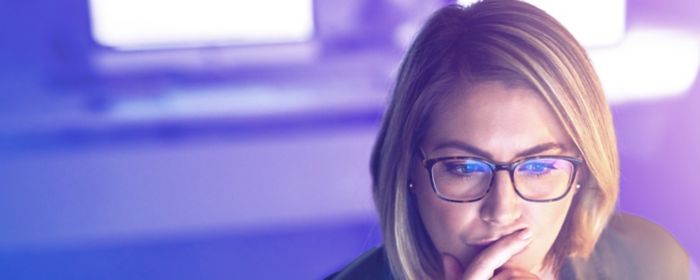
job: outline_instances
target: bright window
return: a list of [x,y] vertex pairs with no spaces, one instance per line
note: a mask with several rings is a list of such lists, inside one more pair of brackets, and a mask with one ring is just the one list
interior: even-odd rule
[[313,11],[312,0],[271,0],[261,1],[239,0],[90,0],[91,21],[93,37],[100,45],[121,49],[141,49],[210,46],[236,44],[255,44],[298,42],[310,40],[313,34]]
[[[557,0],[526,0],[525,2],[532,4],[545,11],[555,18],[571,32],[581,44],[587,47],[594,47],[610,45],[617,43],[623,36],[625,32],[625,26],[626,4],[625,0],[569,0],[565,1]],[[473,0],[460,0],[457,2],[465,6],[478,1]]]

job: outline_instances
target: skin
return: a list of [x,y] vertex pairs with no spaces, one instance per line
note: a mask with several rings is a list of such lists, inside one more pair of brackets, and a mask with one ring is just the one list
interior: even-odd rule
[[[420,214],[430,237],[437,249],[443,256],[443,265],[447,279],[510,279],[519,277],[525,279],[552,278],[550,271],[542,267],[543,260],[560,231],[575,194],[575,188],[559,201],[546,203],[528,202],[518,196],[506,171],[496,171],[492,190],[480,201],[468,203],[456,203],[440,200],[431,187],[428,171],[421,164],[414,164],[414,191]],[[511,162],[528,156],[549,155],[577,156],[576,150],[553,112],[540,95],[526,87],[508,86],[500,82],[482,82],[466,91],[453,94],[434,114],[426,138],[420,147],[427,158],[450,156],[476,156],[499,162]],[[464,149],[455,145],[443,145],[447,142],[463,143],[479,150]],[[494,242],[484,245],[473,244],[491,238],[498,238]]]

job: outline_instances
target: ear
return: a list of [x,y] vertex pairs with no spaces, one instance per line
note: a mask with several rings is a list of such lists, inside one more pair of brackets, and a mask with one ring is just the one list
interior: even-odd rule
[[416,193],[416,188],[414,176],[413,172],[418,172],[422,166],[422,160],[425,159],[425,155],[422,149],[415,149],[416,151],[411,156],[408,174],[407,187],[411,193]]
[[584,189],[588,180],[589,176],[589,172],[587,167],[585,164],[576,172],[575,177],[573,182],[574,192],[578,192]]

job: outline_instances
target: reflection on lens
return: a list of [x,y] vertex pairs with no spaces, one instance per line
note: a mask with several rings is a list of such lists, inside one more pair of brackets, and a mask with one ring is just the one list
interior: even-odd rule
[[573,164],[566,160],[554,158],[541,158],[525,161],[518,165],[514,173],[514,179],[516,187],[520,194],[526,198],[535,200],[550,199],[556,198],[566,193],[574,168]]
[[486,190],[492,174],[491,168],[483,162],[471,159],[456,160],[449,160],[436,163],[433,167],[433,172],[434,182],[440,195],[447,198],[457,200],[468,200],[476,198],[482,195]]

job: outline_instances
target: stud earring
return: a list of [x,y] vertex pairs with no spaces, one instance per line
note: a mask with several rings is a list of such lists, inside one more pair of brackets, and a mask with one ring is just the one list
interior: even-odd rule
[[579,185],[578,183],[575,187],[576,189],[580,189],[581,187],[580,183]]

